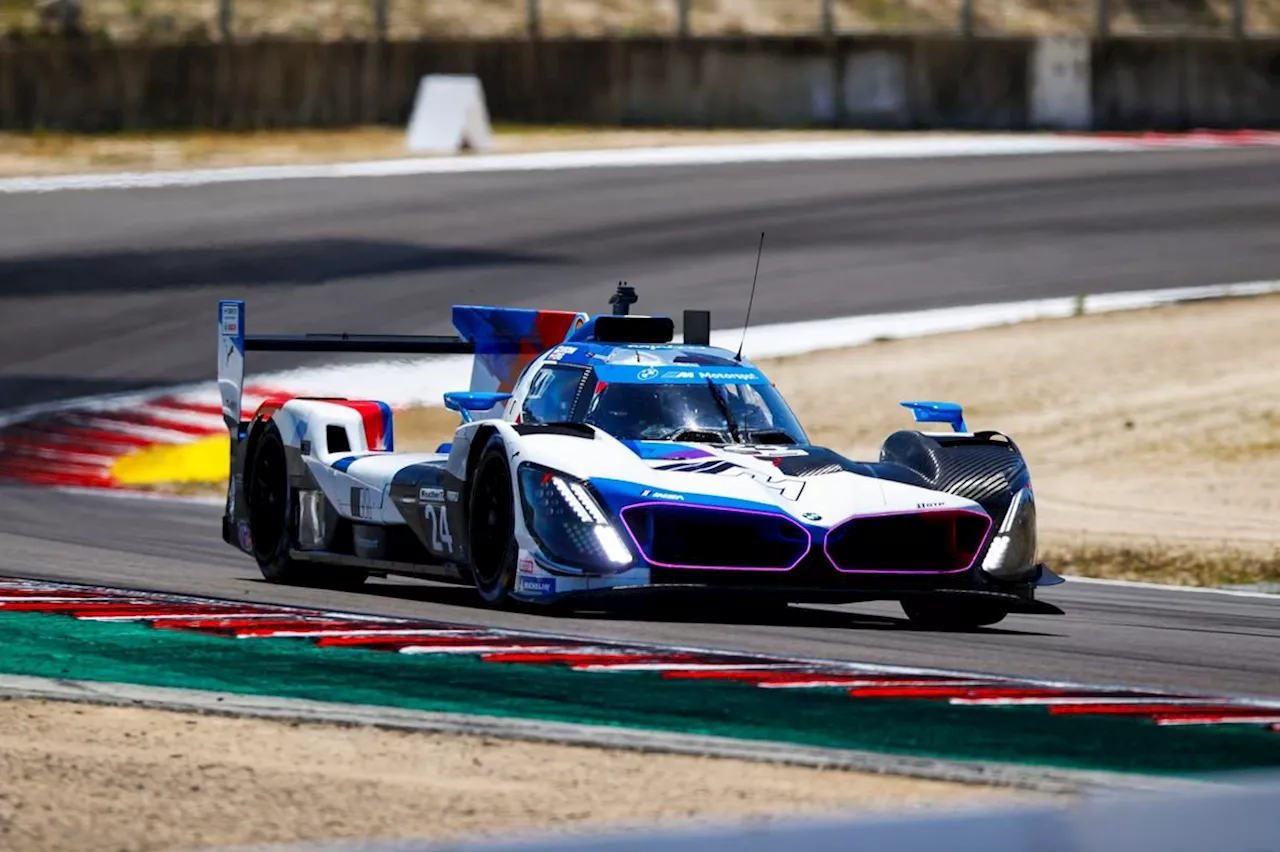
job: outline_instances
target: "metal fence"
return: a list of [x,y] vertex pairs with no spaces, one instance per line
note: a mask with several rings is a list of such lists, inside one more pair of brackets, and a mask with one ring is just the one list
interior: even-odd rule
[[1280,31],[1280,0],[0,0],[0,33],[72,32],[118,40],[244,40],[268,37],[292,37],[309,39],[510,38],[671,35],[690,36],[758,34],[835,35],[861,32],[1036,33],[1088,34],[1171,33],[1217,34],[1236,37]]

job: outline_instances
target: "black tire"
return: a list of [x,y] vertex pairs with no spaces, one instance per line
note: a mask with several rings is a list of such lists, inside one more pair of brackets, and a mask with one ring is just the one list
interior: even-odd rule
[[299,562],[290,558],[289,552],[296,537],[296,500],[290,485],[283,441],[276,426],[268,422],[255,440],[247,464],[247,501],[254,556],[265,579],[274,583],[334,589],[356,589],[367,579],[367,573],[358,569]]
[[953,631],[960,630],[970,630],[999,623],[1008,615],[1008,610],[998,603],[965,601],[941,600],[925,597],[903,599],[900,604],[912,625],[924,629]]
[[500,435],[493,435],[483,449],[471,476],[471,486],[468,504],[468,532],[472,571],[477,591],[484,602],[492,606],[500,606],[508,603],[514,587],[517,570],[518,548],[515,538],[515,495],[513,490],[510,466],[506,456],[504,443]]

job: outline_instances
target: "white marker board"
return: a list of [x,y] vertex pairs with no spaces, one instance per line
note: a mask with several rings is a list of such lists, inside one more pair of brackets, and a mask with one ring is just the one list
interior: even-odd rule
[[472,75],[429,75],[421,79],[407,134],[407,147],[411,152],[434,153],[456,153],[461,150],[489,151],[492,146],[492,132],[483,87],[479,79]]

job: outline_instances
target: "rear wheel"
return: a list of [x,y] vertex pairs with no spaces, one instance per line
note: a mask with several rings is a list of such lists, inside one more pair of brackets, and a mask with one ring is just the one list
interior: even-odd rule
[[905,599],[901,601],[902,608],[912,624],[921,628],[939,630],[967,630],[995,624],[1002,621],[1009,613],[1002,605],[986,602],[939,600],[923,597]]
[[269,422],[255,441],[247,465],[249,522],[254,554],[264,579],[276,583],[338,589],[355,589],[364,583],[367,573],[358,569],[301,562],[291,558],[289,552],[293,545],[296,529],[295,498],[290,484],[283,441],[276,426]]
[[507,602],[515,584],[518,548],[515,538],[515,496],[513,492],[510,467],[506,456],[504,443],[500,436],[494,435],[485,447],[473,473],[468,515],[469,535],[472,569],[478,593],[486,603],[497,606]]

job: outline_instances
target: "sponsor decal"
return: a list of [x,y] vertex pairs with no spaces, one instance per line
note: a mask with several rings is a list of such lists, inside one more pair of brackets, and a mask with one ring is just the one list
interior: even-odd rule
[[548,354],[547,361],[558,361],[567,356],[572,355],[578,352],[578,347],[565,345],[560,345],[551,350]]
[[222,305],[221,322],[222,334],[226,336],[237,336],[240,330],[239,321],[239,308],[235,305]]
[[650,367],[638,371],[636,375],[638,380],[646,381],[658,377],[660,373],[657,369]]
[[533,557],[528,551],[520,550],[517,561],[517,573],[523,575],[532,575],[538,573],[537,565]]
[[807,512],[803,514],[804,518],[811,521],[822,521],[822,516],[816,513],[811,512]]
[[437,503],[444,502],[444,490],[440,488],[421,488],[419,492],[419,501],[423,503]]
[[424,509],[425,519],[429,522],[430,530],[431,549],[439,553],[454,554],[455,550],[454,538],[451,533],[447,508],[442,503],[428,504]]
[[942,502],[922,502],[917,504],[917,509],[925,509],[942,507],[946,504]]
[[806,480],[763,471],[751,470],[729,461],[714,460],[699,462],[680,462],[657,465],[656,469],[667,471],[750,478],[770,489],[778,492],[783,497],[790,500],[798,500],[806,484]]
[[759,380],[759,375],[754,372],[720,372],[698,371],[696,377],[702,380],[722,381],[747,382]]
[[459,501],[460,497],[459,492],[455,491],[447,491],[445,496],[448,502],[455,503]]
[[783,498],[794,501],[799,499],[806,485],[805,480],[783,476],[776,476],[767,473],[754,471],[743,468],[737,468],[733,470],[723,472],[719,475],[734,477],[748,477],[769,489],[778,492]]
[[673,380],[691,380],[696,378],[696,374],[691,371],[668,371],[662,374],[662,379]]
[[516,587],[517,591],[540,595],[551,595],[556,593],[556,578],[524,575],[518,575]]
[[666,500],[681,501],[685,500],[684,496],[679,494],[657,491],[649,489],[642,490],[642,496],[647,497]]
[[309,427],[308,421],[304,419],[299,419],[295,422],[293,436],[293,443],[298,444],[305,438]]

